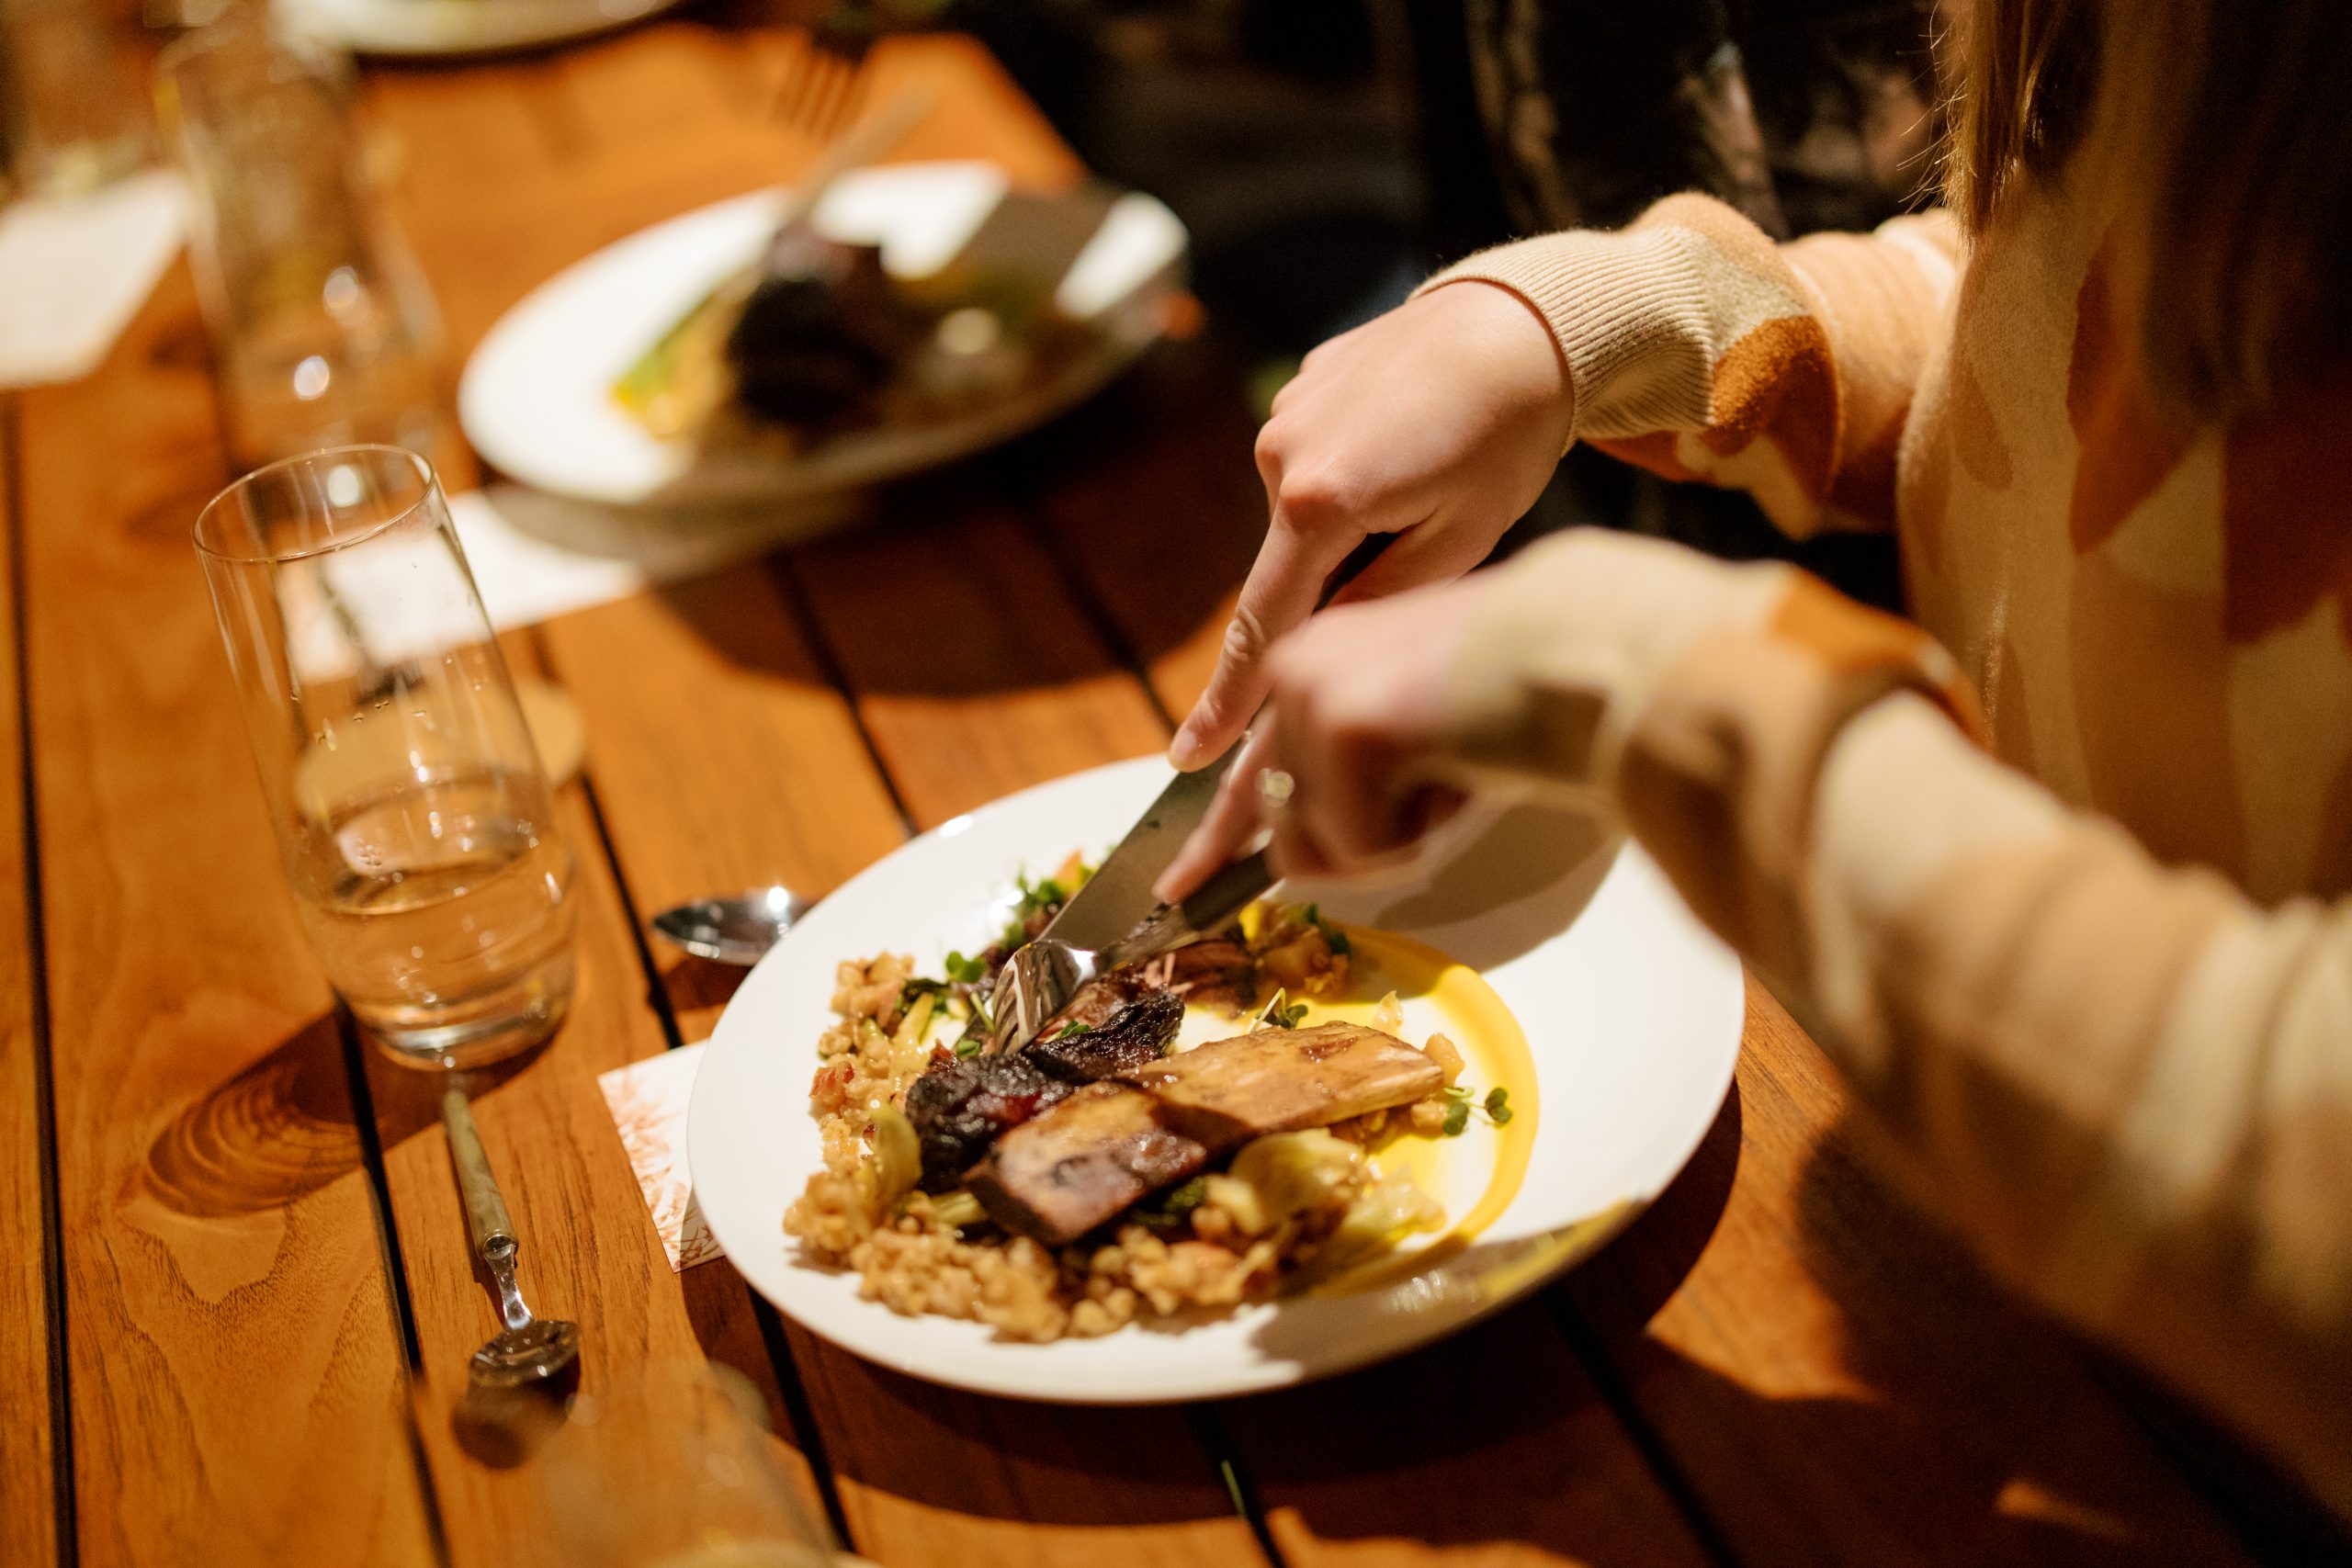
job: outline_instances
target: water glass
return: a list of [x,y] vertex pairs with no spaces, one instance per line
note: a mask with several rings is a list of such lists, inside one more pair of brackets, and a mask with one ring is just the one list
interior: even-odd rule
[[164,122],[193,190],[190,257],[219,370],[231,453],[240,467],[254,466],[330,444],[382,442],[431,453],[438,414],[437,320],[427,288],[381,204],[352,127],[348,62],[321,47],[273,36],[259,17],[243,11],[174,43],[157,62],[157,91]]
[[0,118],[5,118],[7,157],[17,186],[34,197],[70,197],[90,194],[146,164],[153,149],[152,125],[124,40],[90,0],[0,0]]
[[436,479],[427,461],[398,447],[359,446],[327,450],[268,466],[233,483],[201,512],[195,534],[287,871],[308,936],[330,980],[364,1029],[398,1058],[416,1065],[467,1067],[540,1043],[559,1023],[573,991],[571,856],[552,818],[549,790]]
[[689,1367],[664,1363],[643,1369],[619,1368],[606,1385],[582,1393],[572,1403],[567,1423],[536,1457],[559,1561],[568,1568],[831,1568],[860,1562],[831,1550],[828,1531],[802,1506],[779,1461],[780,1441],[770,1432],[757,1391],[739,1373],[718,1365]]

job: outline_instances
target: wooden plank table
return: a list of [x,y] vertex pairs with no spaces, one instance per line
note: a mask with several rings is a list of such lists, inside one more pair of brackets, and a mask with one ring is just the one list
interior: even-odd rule
[[[820,894],[916,831],[1012,789],[1158,747],[1205,677],[1228,602],[1264,523],[1238,378],[1212,347],[1170,346],[1098,404],[1005,451],[882,497],[867,527],[517,633],[510,655],[567,684],[587,714],[588,764],[560,809],[582,863],[580,1003],[558,1043],[483,1093],[478,1115],[529,1248],[533,1292],[582,1321],[592,1369],[711,1358],[744,1371],[769,1403],[789,1473],[859,1552],[884,1564],[1949,1563],[2249,1560],[2220,1513],[2065,1338],[2013,1306],[1861,1167],[1835,1075],[1777,1003],[1753,988],[1737,1089],[1688,1172],[1647,1216],[1564,1284],[1443,1346],[1311,1388],[1195,1409],[1073,1410],[967,1395],[873,1368],[776,1319],[722,1260],[678,1277],[666,1267],[592,1078],[707,1033],[731,977],[650,945],[644,915],[684,896],[779,879]],[[17,893],[0,908],[0,1534],[10,1563],[552,1562],[534,1469],[469,1444],[455,1406],[464,1353],[490,1330],[427,1083],[369,1055],[341,1021],[294,925],[187,534],[197,507],[227,479],[206,351],[185,271],[174,273],[97,375],[0,402],[8,637],[0,637],[0,874]],[[785,176],[812,151],[768,114],[798,39],[779,25],[674,20],[581,49],[501,63],[367,73],[365,109],[388,141],[398,203],[461,355],[520,294],[561,265],[650,221]],[[1036,186],[1075,177],[1073,157],[977,47],[942,37],[890,42],[871,69],[936,85],[940,107],[898,156],[989,156]]]

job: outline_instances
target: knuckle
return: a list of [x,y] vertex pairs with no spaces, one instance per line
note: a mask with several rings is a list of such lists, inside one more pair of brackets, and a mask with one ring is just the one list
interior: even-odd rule
[[1283,466],[1284,450],[1289,432],[1278,406],[1258,433],[1253,446],[1254,458],[1261,472],[1278,475]]
[[1280,500],[1286,515],[1300,527],[1313,531],[1337,528],[1356,512],[1356,486],[1345,474],[1329,464],[1283,477]]

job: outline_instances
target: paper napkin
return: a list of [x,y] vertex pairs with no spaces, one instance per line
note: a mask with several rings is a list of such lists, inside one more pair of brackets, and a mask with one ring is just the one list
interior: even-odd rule
[[685,1148],[686,1118],[694,1079],[705,1046],[698,1044],[671,1051],[600,1075],[598,1081],[671,1264],[677,1271],[720,1256],[720,1250],[694,1200]]
[[151,169],[84,197],[26,198],[0,210],[0,388],[22,388],[75,380],[97,368],[182,245],[185,219],[185,188],[177,175]]
[[500,630],[527,625],[709,570],[834,527],[862,503],[854,495],[817,496],[784,502],[704,508],[625,507],[577,501],[515,485],[502,484],[449,497],[451,515],[491,621]]

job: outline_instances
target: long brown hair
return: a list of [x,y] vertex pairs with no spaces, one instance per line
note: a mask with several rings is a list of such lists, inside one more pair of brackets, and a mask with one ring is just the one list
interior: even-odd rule
[[2047,178],[2080,153],[2078,177],[2109,186],[2120,206],[2114,242],[2151,388],[2185,415],[2213,420],[2262,410],[2335,365],[2352,345],[2352,5],[2343,0],[1960,0],[1948,16],[1942,51],[1950,104],[1944,170],[1945,195],[1976,235],[1993,231],[2019,182]]

